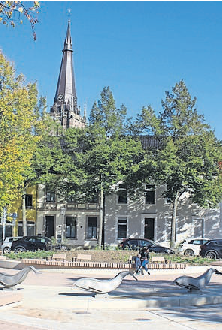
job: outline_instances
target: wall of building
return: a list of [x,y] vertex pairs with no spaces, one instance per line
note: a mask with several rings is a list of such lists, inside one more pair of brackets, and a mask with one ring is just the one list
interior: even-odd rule
[[[47,217],[54,217],[54,233],[53,235],[58,242],[61,239],[63,243],[77,247],[82,246],[88,247],[97,245],[97,238],[87,239],[87,221],[88,217],[97,217],[97,234],[98,236],[99,224],[99,213],[97,204],[76,204],[69,202],[63,203],[58,200],[54,202],[46,202],[45,185],[39,185],[38,194],[38,201],[37,224],[37,234],[47,235],[47,228],[46,221]],[[76,238],[66,238],[66,217],[71,217],[76,218]],[[61,210],[65,207],[65,210]]]
[[[106,197],[105,206],[105,221],[104,225],[105,239],[105,244],[108,245],[112,244],[117,245],[123,240],[118,238],[118,218],[127,218],[127,237],[145,237],[145,219],[154,218],[154,234],[153,239],[154,241],[163,243],[163,245],[169,245],[171,227],[172,207],[162,196],[164,190],[163,186],[156,188],[155,204],[151,205],[146,204],[144,195],[137,200],[127,198],[127,204],[118,204],[116,193]],[[191,203],[185,194],[180,200],[177,211],[177,217],[176,240],[177,243],[181,242],[184,238],[194,236],[198,237],[202,236],[211,238],[222,237],[221,228],[221,206],[214,209],[202,209],[196,205]]]

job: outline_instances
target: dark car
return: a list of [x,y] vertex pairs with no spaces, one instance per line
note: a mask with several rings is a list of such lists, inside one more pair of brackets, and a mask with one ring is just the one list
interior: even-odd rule
[[206,257],[212,259],[218,259],[222,258],[222,239],[212,239],[214,240],[210,240],[206,243],[200,246],[200,256],[202,257]]
[[51,250],[51,240],[48,238],[40,236],[24,236],[16,241],[12,242],[11,250],[16,252],[20,252],[30,250],[28,251],[47,250]]
[[129,238],[120,243],[119,247],[123,249],[135,250],[139,250],[144,247],[148,247],[150,252],[161,253],[174,254],[174,252],[172,249],[164,247],[155,243],[151,240],[144,238]]

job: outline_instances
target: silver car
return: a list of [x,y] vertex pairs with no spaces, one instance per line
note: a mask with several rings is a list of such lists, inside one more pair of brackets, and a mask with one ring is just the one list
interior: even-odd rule
[[5,238],[5,239],[1,247],[2,253],[5,254],[10,253],[11,249],[12,242],[17,240],[23,236],[19,236],[17,237],[9,237]]

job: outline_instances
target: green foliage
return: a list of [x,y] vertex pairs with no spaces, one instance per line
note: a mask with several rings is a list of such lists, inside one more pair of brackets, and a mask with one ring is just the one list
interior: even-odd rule
[[93,191],[99,191],[101,182],[102,182],[105,195],[110,193],[110,187],[119,181],[123,181],[129,170],[137,161],[140,156],[143,152],[140,141],[135,139],[128,135],[126,135],[126,128],[124,124],[126,116],[126,109],[122,104],[121,109],[117,109],[115,103],[112,93],[108,87],[101,92],[101,99],[93,107],[90,116],[89,126],[86,132],[85,168],[88,176],[89,183],[87,183],[88,187],[94,187]]
[[124,105],[121,105],[120,109],[116,109],[115,101],[112,93],[109,87],[104,87],[100,95],[102,97],[96,102],[95,102],[92,108],[89,119],[90,127],[95,126],[93,127],[100,128],[104,128],[104,130],[106,137],[112,136],[117,133],[119,134],[124,131],[124,123],[127,111]]
[[176,254],[172,255],[164,255],[165,259],[167,259],[168,263],[170,262],[173,263],[182,263],[194,265],[207,265],[212,263],[212,260],[207,258],[203,258],[199,256],[194,256],[186,257],[182,255]]
[[101,99],[93,107],[90,116],[89,125],[84,129],[70,128],[63,132],[57,132],[58,134],[49,134],[49,132],[56,132],[55,128],[51,127],[48,132],[40,142],[34,161],[34,166],[40,181],[50,185],[51,189],[57,192],[60,197],[66,199],[69,197],[74,201],[79,202],[87,202],[98,201],[98,196],[101,189],[101,183],[105,195],[110,193],[112,186],[118,182],[124,179],[128,172],[130,167],[134,166],[143,152],[140,141],[125,135],[124,119],[126,115],[126,110],[123,105],[120,110],[116,108],[113,96],[109,88],[104,88],[101,94]]
[[39,251],[35,251],[17,252],[19,253],[12,252],[8,254],[7,253],[7,258],[12,259],[42,259],[50,257],[54,254],[54,251],[47,251],[37,250]]

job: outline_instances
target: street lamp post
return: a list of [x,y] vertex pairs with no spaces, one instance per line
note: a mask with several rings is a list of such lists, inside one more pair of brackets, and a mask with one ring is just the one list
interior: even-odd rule
[[60,209],[60,213],[63,217],[62,219],[61,234],[61,243],[63,243],[64,235],[64,227],[65,221],[66,207],[61,207]]
[[5,207],[7,206],[3,207],[2,220],[2,229],[3,241],[4,243],[5,238],[6,224],[7,212],[7,208]]

